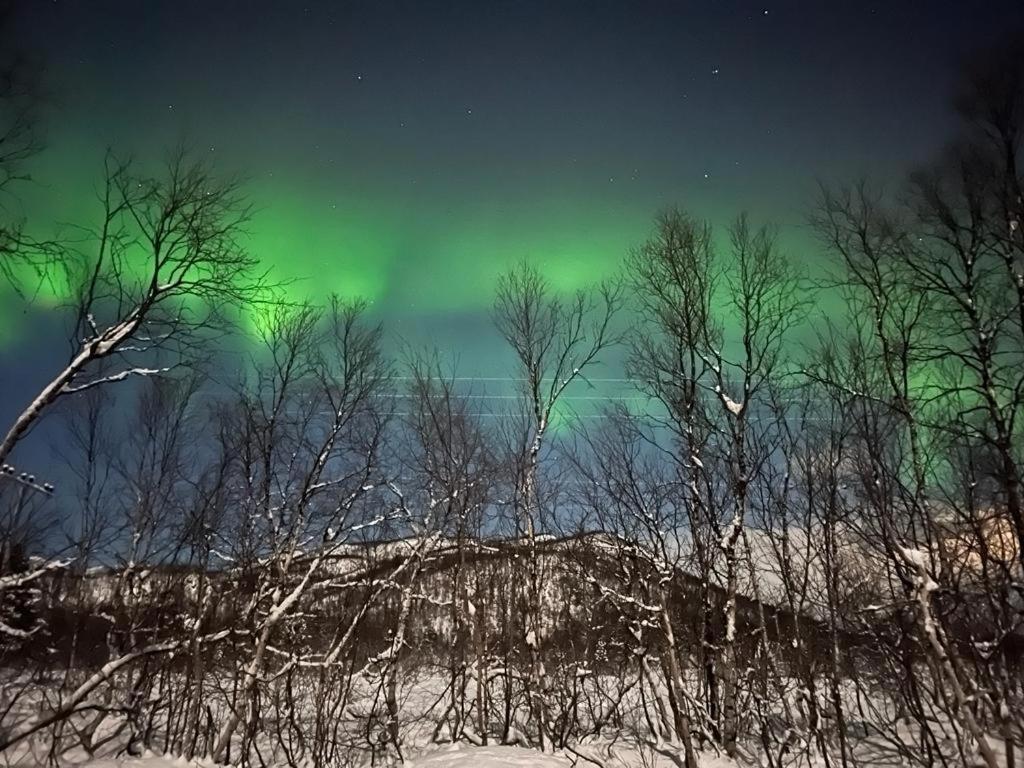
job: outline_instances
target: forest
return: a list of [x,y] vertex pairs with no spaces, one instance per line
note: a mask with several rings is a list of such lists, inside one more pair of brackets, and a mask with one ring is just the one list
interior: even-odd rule
[[[822,186],[806,220],[831,269],[813,280],[785,246],[781,228],[740,213],[724,228],[676,206],[655,214],[647,240],[623,255],[619,273],[580,291],[562,291],[531,261],[513,265],[492,287],[491,320],[515,363],[513,409],[489,414],[443,351],[394,346],[368,301],[298,302],[241,242],[255,204],[243,183],[183,148],[154,165],[110,150],[97,185],[98,213],[68,237],[41,237],[41,222],[0,218],[0,275],[21,302],[31,303],[40,283],[63,285],[66,361],[0,431],[0,753],[9,765],[75,765],[90,757],[168,755],[206,765],[340,766],[413,764],[428,745],[511,746],[581,766],[658,765],[867,766],[1018,766],[1024,746],[1024,247],[1021,148],[1024,131],[1024,60],[1012,44],[964,68],[954,102],[959,127],[945,151],[889,191],[867,180]],[[14,59],[0,76],[0,191],[16,197],[38,155],[34,70]],[[642,399],[607,400],[596,418],[573,418],[569,394],[608,374],[625,377]],[[53,466],[27,467],[18,456],[42,420],[61,425]]]

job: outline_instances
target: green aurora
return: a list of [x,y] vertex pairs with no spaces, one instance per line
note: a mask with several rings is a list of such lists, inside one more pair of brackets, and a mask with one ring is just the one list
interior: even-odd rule
[[[674,205],[713,222],[721,238],[737,213],[780,225],[782,243],[807,278],[826,275],[830,261],[805,224],[818,182],[869,177],[890,183],[933,154],[951,134],[949,41],[969,45],[961,27],[934,10],[893,9],[877,15],[790,3],[760,15],[738,1],[704,6],[653,3],[640,14],[626,4],[501,2],[493,4],[355,3],[262,4],[243,13],[191,1],[146,8],[115,0],[34,7],[17,42],[45,62],[48,81],[60,85],[44,109],[45,150],[30,161],[31,181],[20,185],[9,209],[34,237],[81,237],[78,227],[95,225],[105,150],[153,167],[167,150],[182,142],[222,173],[239,177],[253,208],[246,244],[291,301],[321,303],[330,295],[368,300],[397,357],[405,347],[439,349],[463,376],[507,380],[515,365],[489,321],[495,277],[522,259],[537,265],[557,291],[574,291],[617,273],[627,253],[650,234],[657,211]],[[65,287],[24,272],[21,296],[0,285],[0,359],[20,374],[0,381],[7,414],[23,404],[65,354],[60,308],[68,299]],[[835,293],[820,292],[810,326],[841,311]],[[627,396],[628,383],[604,381],[591,396]],[[621,355],[614,355],[595,376],[622,378]],[[869,30],[876,54],[866,63],[858,50]],[[977,31],[1002,22],[994,9]],[[248,322],[233,347],[245,349]]]
[[[384,319],[488,314],[497,276],[522,260],[537,264],[555,291],[568,293],[617,274],[627,253],[647,237],[660,201],[637,202],[610,194],[587,197],[563,193],[538,196],[498,187],[487,198],[466,199],[453,189],[442,195],[407,190],[392,197],[374,197],[335,185],[328,191],[323,181],[282,178],[270,172],[252,179],[239,170],[252,212],[243,246],[259,258],[288,301],[321,304],[331,295],[368,301]],[[102,179],[102,146],[83,150],[50,149],[38,159],[30,188],[20,199],[27,232],[40,239],[59,238],[81,241],[81,248],[89,249],[88,228],[96,226],[100,211],[96,190]],[[18,329],[37,313],[58,312],[71,297],[60,278],[39,279],[27,264],[18,270],[23,296],[16,296],[10,286],[3,286],[0,307],[4,346],[16,343]],[[733,212],[723,210],[717,218],[724,226]]]

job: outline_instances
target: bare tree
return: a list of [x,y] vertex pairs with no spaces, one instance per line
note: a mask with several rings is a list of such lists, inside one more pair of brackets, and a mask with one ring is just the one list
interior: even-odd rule
[[515,474],[513,507],[529,548],[524,642],[531,656],[530,697],[541,749],[549,749],[548,720],[544,701],[547,684],[540,648],[547,633],[542,623],[540,560],[537,551],[537,536],[543,523],[538,489],[541,457],[550,431],[556,406],[568,387],[585,376],[584,370],[619,339],[613,324],[622,301],[620,287],[611,283],[602,284],[591,295],[581,290],[567,298],[556,296],[536,268],[523,264],[499,278],[493,312],[495,325],[515,354],[522,379],[522,396],[527,415],[512,462]]
[[17,40],[14,4],[5,0],[0,6],[0,107],[0,276],[17,289],[20,282],[14,266],[32,257],[24,247],[23,229],[19,211],[13,210],[12,203],[15,184],[29,179],[25,163],[42,149],[40,121],[43,98],[40,64],[21,50]]
[[81,398],[67,400],[68,407],[62,415],[66,434],[60,445],[55,447],[55,453],[71,473],[75,515],[65,515],[74,521],[66,536],[74,551],[74,568],[81,573],[107,552],[112,538],[112,500],[115,493],[115,478],[116,436],[109,419],[114,405],[109,391],[103,388],[96,388],[84,394]]
[[[629,268],[649,331],[636,340],[632,369],[650,394],[665,404],[671,429],[679,441],[678,466],[687,483],[695,543],[705,580],[710,576],[712,557],[704,542],[722,558],[726,594],[720,650],[721,710],[719,715],[722,743],[731,756],[735,754],[738,732],[736,606],[741,565],[740,548],[749,506],[750,488],[765,457],[753,449],[751,418],[773,383],[784,373],[784,345],[787,334],[801,319],[802,301],[799,284],[770,227],[753,230],[743,216],[730,229],[732,264],[722,265],[715,251],[711,227],[674,210],[659,216],[657,234],[630,258]],[[725,311],[716,313],[713,306],[721,286]],[[713,475],[709,460],[715,462],[721,474]],[[719,482],[724,482],[724,494],[717,492]]]
[[[16,443],[53,403],[65,396],[134,377],[158,374],[174,366],[183,355],[195,352],[197,342],[224,321],[224,309],[249,303],[263,295],[261,283],[254,274],[256,260],[242,249],[238,239],[249,213],[235,182],[218,180],[208,169],[179,152],[172,156],[161,178],[135,174],[130,165],[108,158],[101,198],[102,216],[98,228],[88,231],[80,244],[67,246],[61,256],[75,300],[70,339],[71,352],[67,363],[16,418],[0,444],[0,461],[6,460]],[[99,361],[110,361],[102,370],[95,370]]]
[[[686,495],[671,462],[667,462],[654,437],[645,433],[643,423],[622,410],[606,415],[607,426],[587,437],[585,449],[575,462],[582,475],[580,500],[592,523],[608,537],[599,544],[612,552],[612,579],[588,570],[582,575],[602,600],[610,603],[629,628],[634,643],[630,654],[639,660],[640,687],[647,685],[656,710],[648,720],[657,727],[652,736],[681,745],[687,768],[695,768],[697,761],[691,730],[708,733],[710,717],[688,690],[686,666],[689,656],[674,607],[681,592],[681,579],[691,571]],[[663,685],[657,683],[651,660],[661,662]],[[668,708],[661,697],[664,687]]]
[[[80,625],[63,629],[71,636],[61,636],[50,626],[46,639],[56,647],[71,642],[64,680],[47,694],[37,716],[24,722],[13,716],[5,734],[5,749],[42,729],[51,729],[52,750],[59,755],[66,735],[73,735],[73,742],[90,753],[112,738],[125,738],[127,750],[137,750],[164,699],[153,694],[158,682],[150,664],[153,658],[181,649],[185,641],[169,630],[181,616],[180,571],[187,532],[183,514],[190,499],[196,455],[194,449],[197,436],[192,410],[197,380],[150,379],[139,390],[135,409],[122,420],[126,435],[119,450],[111,450],[105,458],[109,465],[109,478],[85,472],[86,501],[101,501],[112,508],[98,519],[84,521],[97,540],[81,544],[82,555],[105,556],[118,567],[102,571],[109,594],[102,617],[102,633],[91,632],[79,638]],[[89,408],[84,429],[77,434],[86,459],[108,452],[100,447],[105,410]],[[83,608],[96,600],[86,583],[89,575],[82,563],[68,578],[67,597]],[[96,673],[81,675],[92,661],[75,658],[81,648],[107,661]],[[201,645],[219,639],[206,634],[195,641]],[[110,731],[99,727],[112,719],[117,723]],[[107,494],[95,486],[108,483],[112,486]],[[102,551],[92,551],[92,543],[103,543]],[[106,651],[88,646],[99,643]]]
[[[268,359],[258,367],[256,390],[250,395],[243,393],[235,430],[238,527],[234,543],[237,574],[253,586],[243,616],[250,638],[237,678],[238,683],[228,715],[211,747],[211,755],[217,762],[227,759],[235,733],[241,728],[242,752],[249,752],[259,714],[258,687],[272,661],[282,656],[275,643],[310,592],[323,585],[328,563],[357,530],[383,522],[379,514],[365,520],[359,516],[360,502],[383,482],[376,476],[384,419],[377,401],[388,367],[379,350],[380,330],[362,322],[363,305],[334,302],[325,318],[309,307],[277,311],[269,318],[264,331]],[[325,664],[340,652],[336,645],[318,661]],[[295,657],[284,663],[284,670],[299,664]]]
[[[497,468],[493,447],[473,409],[473,395],[457,392],[456,381],[436,355],[414,355],[408,363],[410,412],[405,420],[412,437],[407,473],[428,499],[443,499],[443,507],[436,510],[435,524],[444,535],[455,540],[450,568],[450,596],[451,648],[448,665],[450,699],[437,725],[447,724],[453,741],[465,737],[482,745],[488,742],[487,660],[485,652],[487,641],[487,612],[480,602],[483,588],[480,564],[488,507],[493,503],[494,483],[492,479]],[[471,680],[475,693],[466,703]],[[475,723],[470,715],[475,706]]]
[[[939,499],[953,455],[942,456],[941,446],[971,451],[982,445],[995,460],[993,478],[1000,490],[1002,513],[1018,539],[1012,555],[1020,557],[1020,458],[1014,447],[1021,382],[1018,363],[1022,349],[1017,326],[1016,292],[986,234],[993,215],[985,180],[999,176],[972,162],[962,147],[934,168],[915,174],[907,202],[900,207],[868,192],[865,187],[824,193],[816,225],[844,262],[850,307],[864,319],[853,321],[847,368],[826,370],[818,378],[834,396],[851,398],[863,446],[860,484],[864,507],[861,519],[870,546],[883,556],[894,582],[891,599],[911,606],[916,631],[905,638],[927,662],[929,679],[939,692],[923,698],[917,694],[926,681],[916,670],[914,657],[907,654],[905,664],[920,732],[929,736],[933,730],[923,705],[945,710],[962,756],[978,749],[989,766],[998,761],[983,724],[967,702],[978,680],[968,667],[979,662],[973,653],[965,659],[955,637],[956,612],[938,610],[940,592],[960,602],[960,571],[948,558],[949,529],[977,519],[978,504]],[[1003,702],[991,711],[1012,748],[1014,725],[1007,716],[1006,691],[997,686],[987,689],[985,700]],[[992,579],[987,588],[995,592],[1005,590],[1006,579]]]

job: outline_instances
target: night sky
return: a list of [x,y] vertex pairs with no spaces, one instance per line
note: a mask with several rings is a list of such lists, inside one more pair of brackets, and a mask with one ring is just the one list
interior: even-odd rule
[[[495,275],[524,258],[535,262],[559,290],[580,287],[616,270],[627,250],[644,239],[659,208],[677,204],[723,225],[741,210],[783,226],[783,241],[810,274],[823,268],[823,255],[804,224],[818,182],[868,178],[893,183],[935,153],[955,130],[948,99],[959,58],[1024,22],[1020,0],[971,2],[507,2],[156,2],[40,2],[21,5],[16,41],[46,64],[51,101],[46,114],[46,150],[31,162],[33,182],[20,189],[20,208],[34,234],[47,235],[58,222],[95,222],[95,192],[106,147],[152,160],[180,141],[211,157],[223,171],[242,173],[257,209],[249,246],[297,298],[321,299],[331,292],[368,298],[394,343],[431,344],[456,356],[462,375],[502,378],[513,368],[487,321]],[[65,351],[52,292],[44,286],[30,305],[0,288],[0,416],[6,424],[62,362]]]

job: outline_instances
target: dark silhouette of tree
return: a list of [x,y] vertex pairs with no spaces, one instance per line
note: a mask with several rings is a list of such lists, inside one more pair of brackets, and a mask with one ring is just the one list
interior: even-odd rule
[[250,212],[236,182],[219,178],[208,168],[179,151],[173,154],[161,174],[154,176],[137,172],[130,163],[107,159],[100,220],[81,242],[63,246],[59,257],[75,299],[68,362],[14,420],[0,444],[0,462],[5,461],[17,442],[53,403],[66,396],[135,377],[158,375],[199,353],[202,341],[221,328],[228,318],[224,310],[246,306],[266,297],[265,286],[255,272],[258,260],[243,249],[239,239]]
[[0,2],[0,277],[19,288],[14,264],[39,256],[23,246],[23,222],[15,194],[18,183],[29,179],[26,162],[43,148],[40,122],[43,99],[41,65],[20,49],[16,35],[14,2]]

